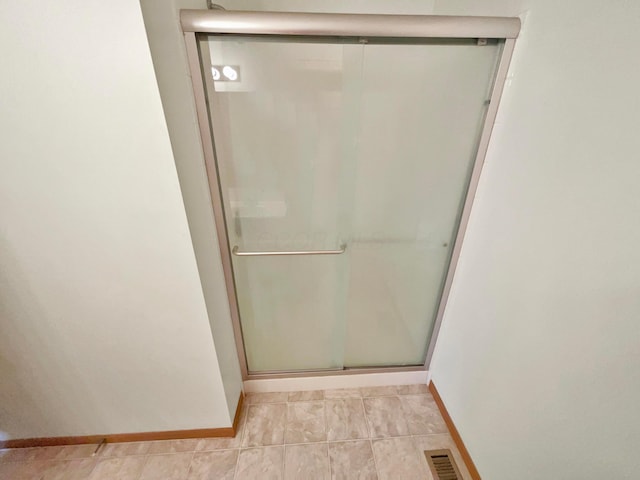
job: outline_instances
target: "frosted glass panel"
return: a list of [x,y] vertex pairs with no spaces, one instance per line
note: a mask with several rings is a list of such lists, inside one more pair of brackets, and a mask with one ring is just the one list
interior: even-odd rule
[[[230,244],[242,252],[318,250],[337,250],[345,240],[343,191],[346,177],[353,164],[354,110],[352,103],[355,79],[359,77],[359,60],[362,47],[355,45],[293,43],[211,39],[208,43],[212,63],[223,73],[224,66],[231,66],[238,72],[235,81],[221,76],[209,79],[209,90],[214,112],[213,126]],[[253,372],[263,371],[342,368],[344,353],[346,281],[347,255],[292,256],[232,257],[243,335],[249,368]]]
[[344,337],[345,325],[343,295],[344,284],[343,279],[344,260],[338,257],[326,256],[275,256],[271,257],[238,257],[234,261],[240,311],[248,364],[252,371],[276,371],[328,369],[343,367]]
[[336,250],[346,243],[346,251],[341,255],[233,256],[233,270],[248,366],[251,372],[335,369],[347,367],[417,365],[424,362],[470,176],[500,48],[497,43],[479,47],[473,43],[423,44],[330,43],[321,39],[274,41],[243,37],[224,38],[212,36],[201,44],[214,134],[217,163],[229,242],[239,253]]
[[350,269],[345,360],[345,366],[370,366],[420,364],[424,362],[458,221],[474,159],[499,50],[497,44],[484,46],[468,45],[367,45],[363,53],[361,114],[353,218],[350,246]]

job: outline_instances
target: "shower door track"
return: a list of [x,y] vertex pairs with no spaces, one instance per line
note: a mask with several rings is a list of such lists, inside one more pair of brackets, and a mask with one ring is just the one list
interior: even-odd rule
[[[471,210],[514,48],[520,29],[520,19],[516,17],[486,17],[417,15],[345,14],[203,10],[181,10],[180,17],[185,43],[214,215],[239,362],[244,380],[266,378],[298,377],[428,370],[435,346],[454,276]],[[418,365],[320,370],[263,372],[249,372],[242,333],[239,310],[232,266],[232,248],[229,244],[223,210],[219,174],[216,163],[212,125],[209,117],[198,47],[198,36],[204,34],[233,35],[269,37],[299,37],[374,38],[382,40],[404,39],[419,41],[457,39],[476,40],[480,46],[489,39],[503,42],[501,52],[481,133],[453,247],[441,291],[435,320],[424,364]]]

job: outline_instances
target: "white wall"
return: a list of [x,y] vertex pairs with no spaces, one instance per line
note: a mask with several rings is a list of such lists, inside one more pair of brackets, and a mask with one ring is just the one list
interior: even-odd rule
[[148,38],[179,179],[211,328],[214,340],[230,417],[234,417],[242,385],[242,378],[233,333],[228,300],[213,213],[196,114],[191,81],[189,76],[184,39],[179,22],[179,8],[206,9],[206,0],[140,0]]
[[3,72],[0,76],[0,219],[0,432],[6,438],[168,430],[230,426],[230,419],[211,333],[139,5],[128,0],[46,2],[16,1],[0,2],[0,56],[3,60]]
[[491,480],[638,478],[640,442],[638,407],[640,403],[640,222],[639,182],[640,68],[637,35],[640,25],[640,3],[624,1],[578,1],[487,2],[437,1],[437,14],[516,14],[527,11],[522,38],[518,42],[509,84],[506,89],[432,366],[432,376],[483,478]]

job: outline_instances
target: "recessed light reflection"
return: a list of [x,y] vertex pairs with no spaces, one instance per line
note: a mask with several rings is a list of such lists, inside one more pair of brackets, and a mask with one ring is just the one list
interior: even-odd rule
[[214,81],[219,82],[241,82],[241,73],[239,65],[223,65],[217,64],[211,66],[212,77]]
[[238,74],[236,70],[232,67],[227,65],[228,66],[224,66],[222,72],[225,77],[230,80],[233,81],[237,80],[238,76]]

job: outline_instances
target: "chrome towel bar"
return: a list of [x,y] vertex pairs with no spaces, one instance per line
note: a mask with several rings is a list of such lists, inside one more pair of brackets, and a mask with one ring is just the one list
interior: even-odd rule
[[233,247],[232,252],[234,256],[264,256],[287,255],[339,255],[344,253],[347,247],[347,244],[342,244],[338,250],[314,250],[292,251],[239,251],[239,247],[237,245]]

